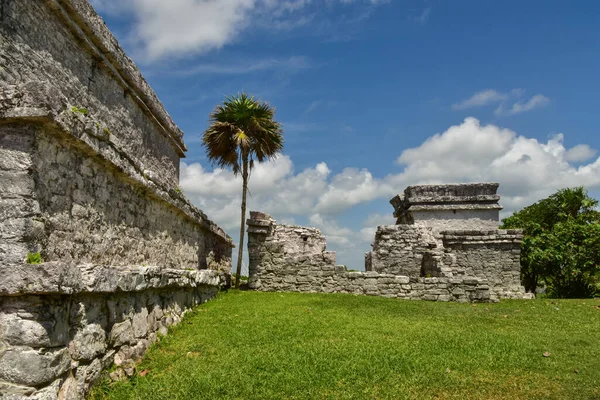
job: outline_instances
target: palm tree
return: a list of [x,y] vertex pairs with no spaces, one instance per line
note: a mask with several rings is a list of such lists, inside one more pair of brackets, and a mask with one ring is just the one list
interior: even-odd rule
[[212,163],[224,168],[232,168],[236,176],[241,173],[242,179],[241,223],[235,287],[239,287],[242,262],[246,212],[246,200],[249,176],[255,161],[261,162],[275,158],[283,147],[282,125],[274,119],[274,109],[268,103],[257,100],[252,96],[242,93],[236,96],[226,97],[225,101],[210,114],[210,124],[203,136],[203,142],[206,148],[207,156]]

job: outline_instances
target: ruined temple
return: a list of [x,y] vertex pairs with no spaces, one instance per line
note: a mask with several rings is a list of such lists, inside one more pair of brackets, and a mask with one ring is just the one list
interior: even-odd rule
[[365,255],[365,272],[347,271],[344,265],[336,265],[335,252],[327,251],[325,239],[318,229],[277,224],[268,214],[253,211],[248,222],[249,284],[252,289],[270,291],[334,292],[375,295],[397,298],[443,301],[497,301],[503,298],[530,298],[520,283],[520,246],[523,233],[519,230],[499,230],[498,226],[500,206],[496,183],[474,183],[468,184],[411,186],[391,200],[397,225],[378,226],[371,251]]
[[136,67],[86,0],[22,0],[1,2],[0,20],[0,277],[0,398],[70,399],[83,398],[103,370],[116,365],[111,375],[116,380],[135,373],[135,366],[149,346],[192,307],[213,297],[228,280],[233,244],[229,236],[183,196],[178,186],[180,160],[186,152],[183,135]]

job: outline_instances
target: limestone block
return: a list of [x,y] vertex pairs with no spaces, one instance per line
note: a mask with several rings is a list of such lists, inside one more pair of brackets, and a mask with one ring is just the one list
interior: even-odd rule
[[59,395],[59,389],[63,379],[57,379],[49,385],[35,392],[31,398],[37,400],[56,400]]
[[58,399],[63,400],[76,400],[79,398],[78,391],[78,385],[77,378],[71,374],[70,374],[60,388],[58,395]]
[[395,283],[402,284],[409,284],[410,282],[410,278],[406,276],[397,276],[394,278],[395,282]]
[[125,344],[130,344],[134,342],[134,334],[132,325],[131,320],[128,319],[120,323],[115,324],[112,328],[109,335],[109,340],[112,346],[116,347],[121,346]]
[[86,326],[82,329],[77,331],[74,337],[69,344],[69,349],[71,356],[74,360],[91,360],[100,355],[104,354],[106,351],[106,333],[103,327],[98,324],[91,324]]
[[24,347],[6,349],[0,358],[0,379],[12,383],[29,386],[39,386],[53,381],[67,371],[71,362],[68,349],[64,348],[59,350],[47,351],[40,351]]
[[136,338],[141,338],[147,336],[149,330],[148,315],[148,311],[146,307],[142,307],[140,311],[135,314],[132,319],[132,323],[133,333]]
[[12,399],[18,399],[33,394],[36,390],[35,388],[31,387],[13,384],[6,382],[0,382],[0,393],[4,396],[1,398]]
[[58,347],[65,346],[68,342],[69,337],[68,328],[65,312],[56,311],[53,316],[57,319],[51,320],[38,320],[22,319],[16,314],[0,314],[0,334],[8,344],[17,346],[44,347]]

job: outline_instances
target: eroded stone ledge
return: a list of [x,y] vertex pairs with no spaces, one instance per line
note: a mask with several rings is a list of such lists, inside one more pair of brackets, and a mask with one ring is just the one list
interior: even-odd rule
[[71,265],[59,262],[50,262],[41,264],[26,264],[0,265],[0,296],[15,296],[37,294],[62,294],[97,293],[136,292],[151,289],[178,288],[192,288],[204,285],[215,286],[221,285],[226,278],[221,272],[210,270],[192,270],[170,269],[153,266],[138,266],[116,267],[91,264]]
[[0,275],[6,278],[0,281],[0,398],[60,399],[83,399],[90,388],[100,377],[103,370],[115,365],[111,378],[118,380],[134,374],[138,363],[148,348],[168,331],[168,327],[181,321],[182,316],[193,307],[213,298],[220,289],[221,277],[217,271],[189,271],[143,267],[115,268],[93,265],[68,266],[53,263],[35,265],[5,265],[0,268]]

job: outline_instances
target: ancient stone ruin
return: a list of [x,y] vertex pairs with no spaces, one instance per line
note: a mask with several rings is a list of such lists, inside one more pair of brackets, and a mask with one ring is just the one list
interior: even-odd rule
[[518,230],[498,230],[499,207],[496,183],[477,183],[473,184],[411,186],[390,201],[395,209],[396,225],[378,227],[372,250],[365,255],[365,272],[347,271],[344,265],[337,265],[335,252],[327,251],[325,239],[318,229],[277,224],[268,214],[253,211],[248,221],[249,285],[252,289],[267,291],[336,292],[375,295],[395,298],[466,302],[471,301],[489,302],[504,298],[530,298],[520,283],[520,245],[523,234]]
[[85,0],[2,0],[0,17],[0,397],[13,398],[29,397],[37,399],[82,398],[104,369],[116,364],[115,379],[134,373],[135,364],[150,345],[193,306],[211,298],[227,280],[231,265],[232,240],[182,195],[178,187],[180,159],[186,150],[181,133],[131,60],[125,54],[98,15]]

